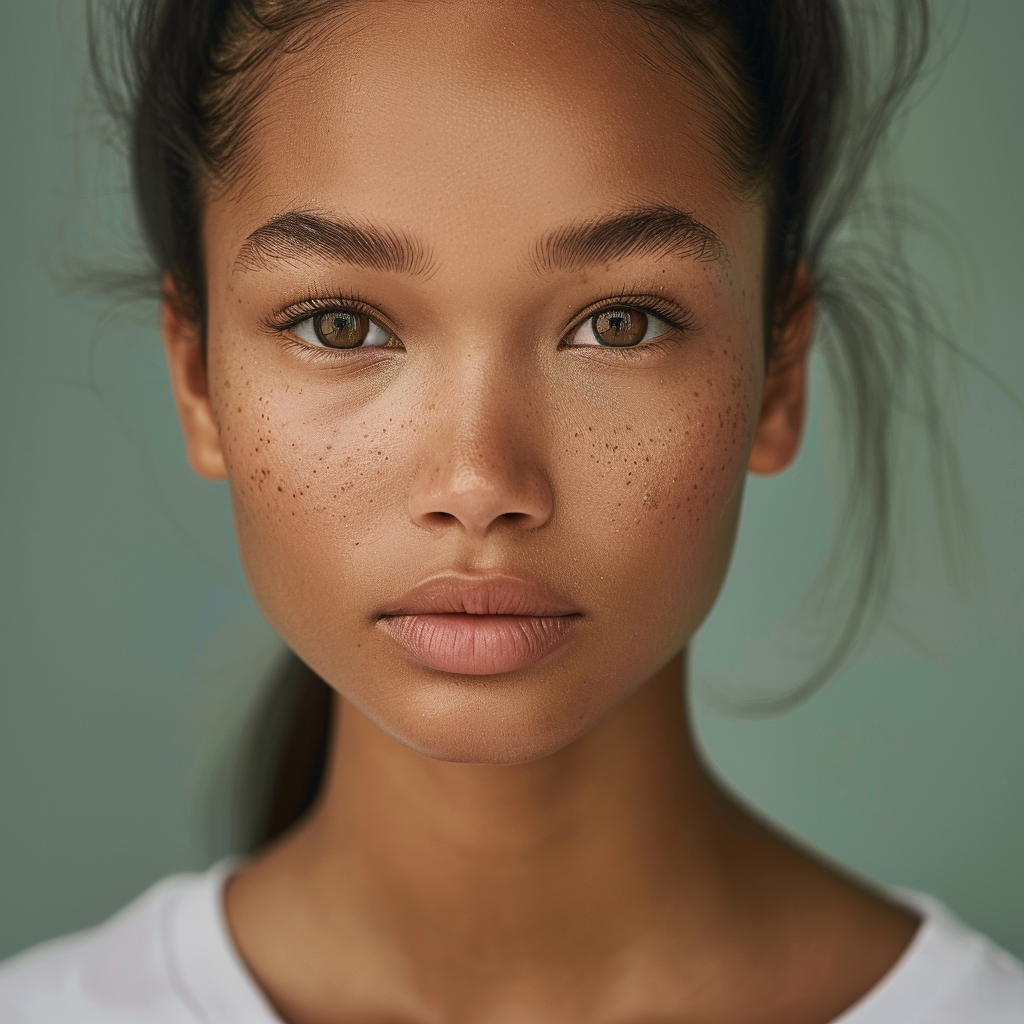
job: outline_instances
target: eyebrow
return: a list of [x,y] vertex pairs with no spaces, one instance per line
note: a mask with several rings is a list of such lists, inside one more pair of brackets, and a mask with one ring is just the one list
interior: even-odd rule
[[[289,211],[260,226],[247,237],[235,258],[234,269],[254,271],[268,268],[275,262],[340,261],[383,272],[411,275],[427,274],[432,268],[432,257],[426,246],[406,234],[367,223],[341,221],[313,212]],[[584,266],[640,255],[669,256],[707,261],[722,260],[728,253],[717,233],[687,212],[667,205],[643,208],[559,228],[536,243],[532,253],[532,267],[540,273],[579,269]]]
[[234,270],[265,270],[275,262],[316,262],[330,260],[344,262],[383,272],[410,275],[426,274],[431,269],[432,261],[428,249],[416,240],[400,232],[366,223],[341,221],[313,212],[292,211],[276,217],[254,230],[246,239],[235,258]]
[[721,261],[727,257],[727,249],[716,233],[688,212],[668,206],[642,207],[612,216],[567,226],[547,236],[536,244],[532,256],[533,268],[541,273],[562,270],[575,270],[587,266],[640,255],[688,258],[703,261]]

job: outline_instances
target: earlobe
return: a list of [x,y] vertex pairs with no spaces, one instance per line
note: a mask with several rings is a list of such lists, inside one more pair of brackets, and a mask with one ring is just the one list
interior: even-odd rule
[[768,366],[760,416],[748,465],[749,472],[768,475],[782,471],[792,462],[798,451],[805,419],[807,399],[807,370],[814,320],[813,283],[807,263],[801,263],[795,273],[791,290],[774,341],[773,354]]
[[163,343],[167,360],[172,391],[190,465],[202,477],[213,480],[223,480],[227,474],[220,442],[220,434],[210,399],[206,361],[200,325],[185,314],[170,273],[164,277],[161,322]]

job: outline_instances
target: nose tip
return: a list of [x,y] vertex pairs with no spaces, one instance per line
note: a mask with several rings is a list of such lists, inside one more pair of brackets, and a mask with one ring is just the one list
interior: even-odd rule
[[423,467],[411,494],[410,513],[416,525],[433,528],[459,525],[471,536],[482,537],[501,525],[523,529],[538,529],[550,519],[553,503],[550,486],[538,467],[507,458],[510,453],[503,453],[506,458],[440,458]]

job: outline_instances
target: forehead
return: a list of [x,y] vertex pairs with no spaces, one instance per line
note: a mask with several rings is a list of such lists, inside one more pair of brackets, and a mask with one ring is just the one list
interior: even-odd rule
[[704,99],[655,56],[639,19],[622,5],[589,0],[375,0],[348,5],[339,16],[322,22],[302,50],[282,57],[252,116],[243,186],[224,194],[241,235],[286,209],[342,210],[351,219],[369,218],[450,244],[478,245],[482,218],[488,222],[488,240],[514,243],[561,223],[637,206],[667,204],[691,212],[727,240],[750,221],[750,204],[737,198],[720,173],[705,132]]

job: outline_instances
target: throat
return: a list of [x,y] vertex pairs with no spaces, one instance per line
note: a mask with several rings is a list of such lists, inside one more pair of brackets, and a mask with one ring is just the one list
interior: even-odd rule
[[404,990],[411,1000],[486,1017],[485,1005],[516,1005],[533,1015],[560,992],[611,993],[640,962],[646,971],[676,971],[732,913],[730,844],[740,835],[735,807],[714,786],[695,754],[686,717],[681,661],[675,661],[577,741],[547,757],[516,766],[441,762],[413,751],[378,728],[353,706],[340,700],[325,790],[308,821],[239,876],[228,893],[229,916],[243,952],[272,990],[304,989],[309,964],[322,963],[323,978],[379,978],[384,991]]

